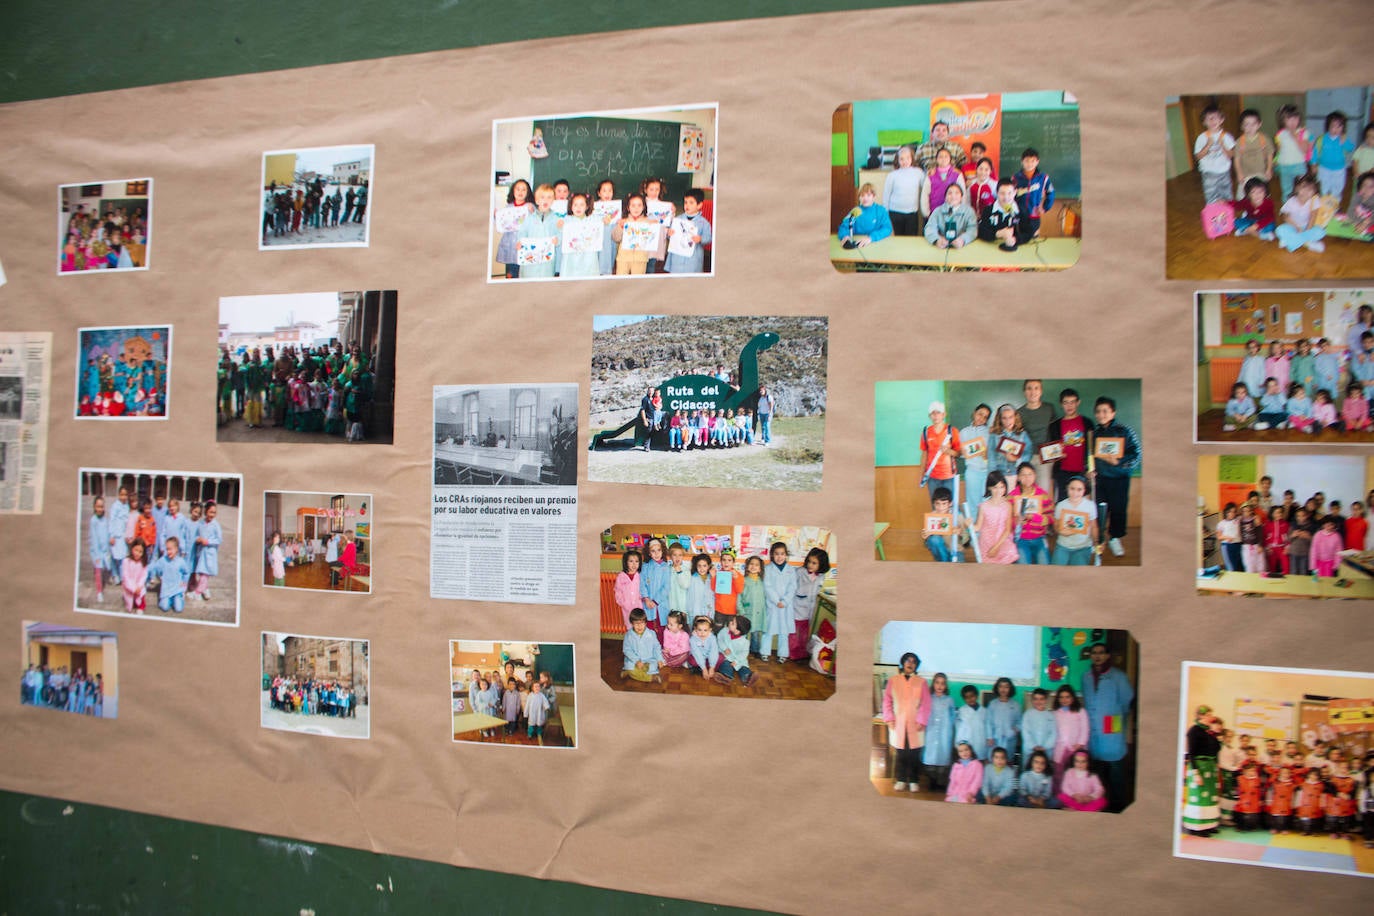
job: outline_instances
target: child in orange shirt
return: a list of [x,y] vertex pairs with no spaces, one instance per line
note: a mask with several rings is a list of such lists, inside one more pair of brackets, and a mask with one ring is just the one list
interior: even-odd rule
[[1368,524],[1364,505],[1358,501],[1351,503],[1351,513],[1345,524],[1346,535],[1343,542],[1348,549],[1364,550],[1368,531]]
[[1234,810],[1237,830],[1250,831],[1260,828],[1260,817],[1264,795],[1264,781],[1261,768],[1253,755],[1243,768],[1236,781],[1237,797]]
[[1311,836],[1314,829],[1320,829],[1326,806],[1324,795],[1326,788],[1321,779],[1320,771],[1314,767],[1309,769],[1298,793],[1296,804],[1298,820],[1304,836]]
[[946,422],[945,403],[933,400],[929,406],[930,425],[923,430],[921,442],[923,476],[921,480],[921,486],[927,486],[933,502],[934,492],[941,487],[947,487],[952,495],[958,491],[954,481],[957,475],[955,460],[961,448],[958,430]]
[[712,575],[712,581],[714,596],[714,625],[716,630],[727,627],[737,614],[737,599],[744,589],[744,576],[735,566],[735,555],[733,551],[727,550],[721,553],[719,566]]
[[1271,834],[1288,834],[1292,819],[1293,803],[1299,785],[1293,780],[1291,768],[1286,765],[1279,767],[1277,777],[1271,784],[1266,801],[1266,811]]

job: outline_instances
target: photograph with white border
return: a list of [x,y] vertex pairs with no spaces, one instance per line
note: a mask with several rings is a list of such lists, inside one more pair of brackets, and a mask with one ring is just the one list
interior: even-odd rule
[[260,723],[263,728],[335,738],[370,739],[370,693],[369,640],[343,637],[315,636],[281,632],[261,631]]
[[0,332],[0,514],[41,514],[44,488],[53,336],[51,332]]
[[58,188],[58,260],[56,273],[60,276],[100,272],[107,273],[141,271],[149,269],[151,252],[153,178],[146,177],[62,184]]
[[493,121],[487,281],[595,279],[655,276],[713,276],[716,183],[718,102],[506,118]]
[[1261,443],[1275,445],[1369,445],[1374,439],[1374,287],[1335,289],[1270,289],[1200,290],[1196,292],[1195,444]]
[[359,595],[372,593],[373,497],[365,493],[286,491],[266,490],[264,494],[263,536],[263,585],[270,588],[334,592]]
[[1371,877],[1374,873],[1374,829],[1374,770],[1374,673],[1239,665],[1186,661],[1182,662],[1173,851],[1176,857],[1285,869]]
[[238,549],[241,542],[243,476],[221,472],[80,468],[78,478],[74,609],[79,612],[234,627],[239,625],[241,587]]
[[22,661],[21,704],[97,718],[114,719],[118,717],[118,633],[29,620],[23,620],[24,652]]
[[572,604],[575,598],[578,442],[577,432],[578,392],[577,384],[522,384],[433,386],[433,473],[431,531],[431,597],[544,604]]
[[260,189],[261,205],[259,250],[368,247],[376,150],[372,143],[266,151],[263,155]]
[[572,749],[576,747],[576,679],[574,643],[561,642],[449,640],[453,742],[458,743],[479,743],[515,746]]
[[78,328],[75,420],[166,420],[169,412],[172,362],[172,326],[168,325],[87,327]]

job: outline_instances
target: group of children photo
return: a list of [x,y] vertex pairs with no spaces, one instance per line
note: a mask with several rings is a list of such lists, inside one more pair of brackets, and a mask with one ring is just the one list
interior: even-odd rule
[[[845,164],[856,189],[852,198],[834,192],[832,262],[841,270],[972,268],[1062,269],[1076,262],[1081,229],[1076,206],[1056,209],[1056,179],[1064,177],[1070,188],[1069,199],[1078,197],[1077,107],[1067,93],[1012,93],[997,95],[857,102],[842,107],[836,115],[848,121],[852,159]],[[1062,142],[1072,148],[1049,151],[1070,175],[1049,175],[1040,148],[1023,144],[1036,136],[1056,147]],[[1038,250],[1035,260],[1013,259],[1007,256],[1033,240],[1039,249],[1048,236],[1063,248]],[[1006,146],[1015,137],[1025,138],[1014,149]],[[977,249],[969,258],[963,249]]]
[[[723,546],[715,556],[705,551],[691,553],[679,536],[651,536],[642,549],[631,547],[618,554],[621,570],[614,578],[608,602],[603,589],[603,676],[616,688],[618,680],[676,688],[674,692],[721,694],[705,685],[727,688],[726,695],[814,698],[791,692],[783,666],[792,663],[823,680],[834,675],[834,611],[821,608],[824,593],[833,610],[833,586],[826,586],[832,567],[827,549],[810,547],[799,564],[793,564],[787,543],[775,540],[764,555],[762,545],[740,560],[732,546]],[[622,631],[618,649],[607,635]],[[606,663],[619,660],[618,670],[608,668]],[[810,691],[820,685],[807,676]],[[701,690],[689,686],[699,680]]]
[[21,664],[21,704],[99,718],[118,718],[118,633],[26,620],[24,624],[24,655]]
[[21,704],[37,706],[83,715],[103,717],[103,677],[100,673],[89,677],[80,668],[70,673],[64,665],[55,669],[30,664],[21,677]]
[[611,276],[688,275],[712,273],[715,129],[715,107],[700,109],[663,109],[502,120],[493,123],[493,163],[496,176],[491,212],[492,278],[508,280],[593,278]]
[[125,327],[83,328],[79,329],[76,418],[164,418],[167,414],[169,394],[172,327],[167,326],[140,328]]
[[261,637],[260,724],[263,728],[330,737],[365,739],[370,738],[370,679],[369,644],[367,640],[303,635],[264,631]]
[[[957,803],[1089,811],[1122,810],[1130,801],[1134,766],[1127,737],[1135,693],[1133,678],[1122,671],[1106,641],[1088,643],[1088,634],[1073,634],[1072,641],[1083,643],[1076,659],[1062,646],[1063,633],[1057,628],[905,623],[889,623],[880,634],[874,686],[881,691],[874,717],[886,726],[887,740],[881,767],[875,766],[872,779],[883,794],[902,793]],[[896,646],[924,631],[964,639],[961,646],[945,644],[937,649],[945,663],[967,661],[983,650],[982,663],[1019,647],[1029,651],[1025,673],[1049,686],[1014,682],[1010,676],[985,679],[990,687],[968,682],[959,687],[944,670],[927,679],[917,673],[923,662],[917,652],[905,651],[891,665]],[[1118,645],[1132,646],[1127,633]],[[1102,632],[1103,641],[1119,635]]]
[[[1139,383],[1126,380],[1085,380],[1073,383],[1101,385],[1122,396],[1102,394],[1092,400],[1092,418],[1086,417],[1079,389],[1058,380],[1031,379],[1022,381],[884,383],[879,385],[878,459],[917,477],[900,481],[906,498],[895,500],[881,482],[875,495],[878,520],[900,520],[878,536],[879,554],[946,562],[972,561],[991,564],[1102,565],[1104,554],[1123,563],[1138,562],[1138,552],[1127,558],[1131,479],[1141,468],[1142,444],[1134,428],[1118,418],[1119,405],[1139,417]],[[959,428],[944,399],[929,400],[924,423],[913,429],[900,426],[917,418],[911,400],[924,394],[946,397],[968,424]],[[914,550],[909,527],[921,511],[918,532],[921,549]],[[1045,397],[1047,383],[1057,389],[1057,408]],[[913,469],[905,448],[914,448],[919,465]],[[1012,399],[1019,393],[1026,401],[1018,407]]]
[[[1170,151],[1175,154],[1173,132],[1181,131],[1180,141],[1191,137],[1191,161],[1202,193],[1201,230],[1207,240],[1230,236],[1274,243],[1285,252],[1325,253],[1329,239],[1340,239],[1337,245],[1374,241],[1374,124],[1370,124],[1371,94],[1368,88],[1356,86],[1298,94],[1183,96],[1176,105],[1179,121],[1170,118]],[[1215,263],[1224,268],[1213,276],[1280,276],[1283,261],[1251,257],[1247,268],[1243,250],[1221,251]],[[1348,276],[1343,267],[1362,257],[1361,249],[1344,250],[1328,271],[1311,265],[1305,275]],[[1183,194],[1174,194],[1170,210],[1184,206]],[[1266,105],[1285,98],[1271,110]]]
[[547,747],[575,747],[576,741],[573,645],[565,643],[474,642],[465,640],[450,640],[454,741]]
[[1369,674],[1229,666],[1189,662],[1185,664],[1184,729],[1181,736],[1180,801],[1176,851],[1185,856],[1345,873],[1374,874],[1374,811],[1374,735],[1364,715],[1374,698],[1374,681]]
[[152,178],[60,186],[58,274],[70,274],[100,270],[117,271],[147,269],[148,257]]
[[346,292],[271,296],[223,297],[220,301],[221,330],[216,389],[217,440],[221,441],[336,441],[389,443],[393,437],[392,399],[395,370],[395,291],[350,291]]
[[366,247],[369,235],[369,202],[373,171],[374,146],[361,145],[276,151],[264,153],[261,184],[262,206],[260,248]]
[[331,680],[300,679],[278,675],[272,678],[269,689],[271,708],[284,713],[306,716],[326,716],[342,718],[357,718],[357,703],[355,694],[343,685]]

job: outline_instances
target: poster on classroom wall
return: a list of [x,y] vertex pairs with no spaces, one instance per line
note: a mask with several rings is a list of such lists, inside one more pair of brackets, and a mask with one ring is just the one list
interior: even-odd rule
[[936,97],[931,100],[931,124],[943,122],[949,126],[949,138],[961,145],[967,154],[974,142],[980,142],[986,147],[986,156],[994,163],[1000,162],[1000,154],[1002,117],[1000,92],[991,94]]

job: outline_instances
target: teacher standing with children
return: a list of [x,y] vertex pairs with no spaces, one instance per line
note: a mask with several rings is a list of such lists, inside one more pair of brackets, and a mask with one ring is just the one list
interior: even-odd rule
[[882,719],[888,725],[889,743],[895,751],[894,790],[920,792],[919,780],[926,725],[929,721],[931,704],[929,686],[917,673],[921,659],[914,653],[908,652],[901,655],[899,672],[888,679],[883,696]]

